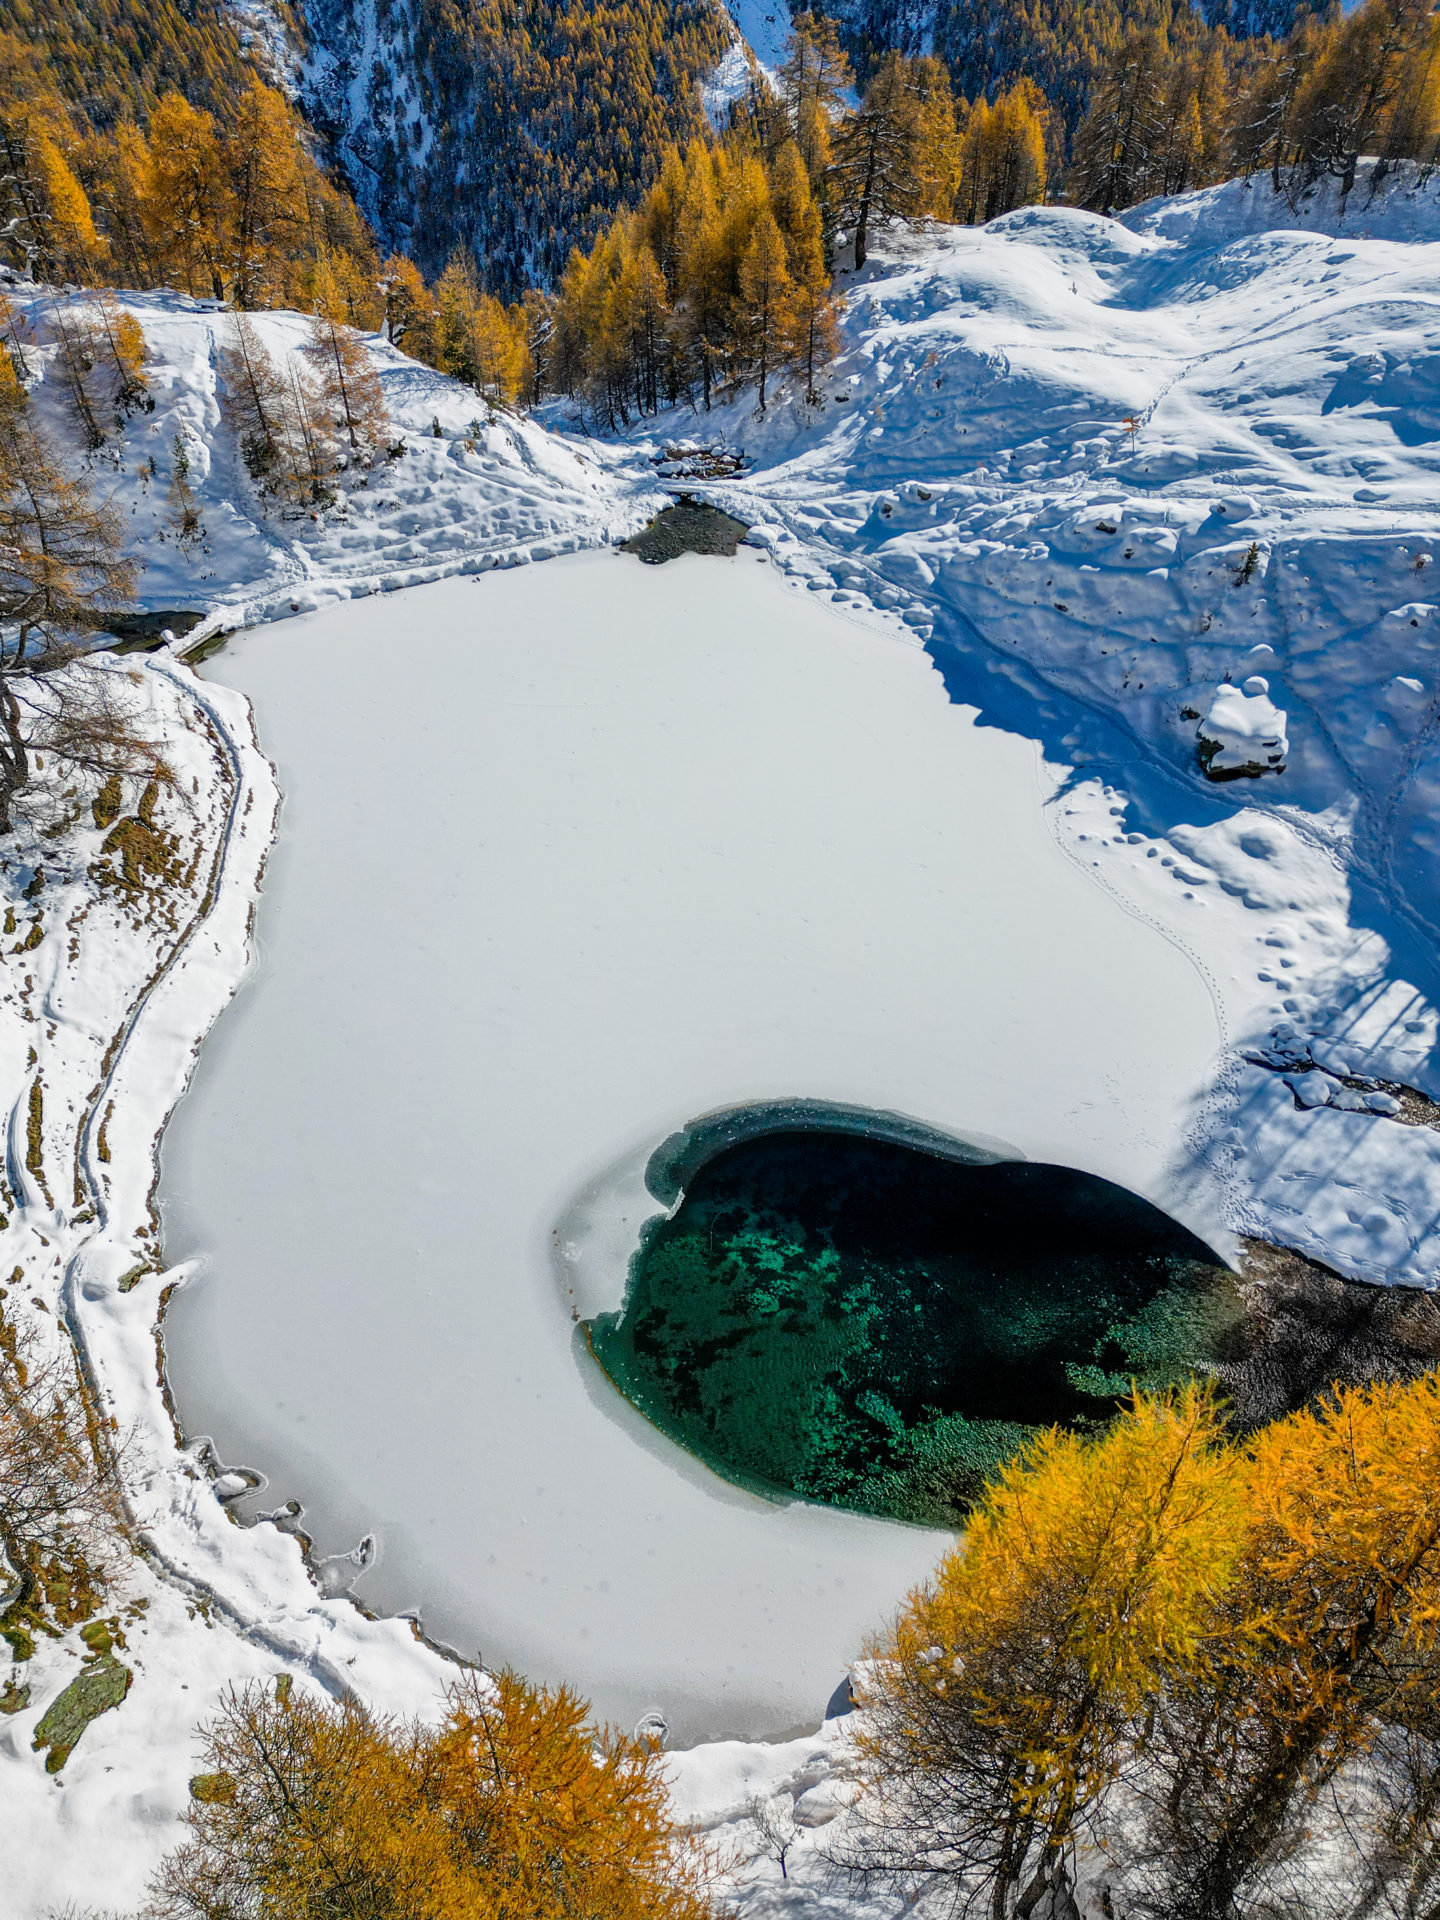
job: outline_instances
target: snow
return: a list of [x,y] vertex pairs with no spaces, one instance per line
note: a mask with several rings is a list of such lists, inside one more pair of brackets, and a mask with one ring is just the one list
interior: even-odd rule
[[787,55],[792,16],[786,0],[724,0],[736,38],[701,86],[701,102],[711,124],[718,130],[724,130],[733,104],[745,97],[759,76],[775,87]]
[[[638,513],[633,476],[616,485],[617,455],[602,445],[565,440],[512,413],[491,409],[474,392],[415,362],[377,336],[369,341],[401,454],[350,476],[333,509],[291,516],[256,493],[224,421],[216,358],[230,336],[230,318],[212,303],[164,292],[122,295],[119,302],[139,319],[151,352],[146,370],[155,408],[118,424],[94,462],[97,483],[128,519],[145,566],[139,590],[146,606],[203,609],[206,630],[250,624],[451,574],[509,566],[608,541],[632,529]],[[202,509],[203,535],[196,543],[177,539],[166,507],[177,435],[186,447]],[[50,310],[62,296],[23,288],[14,292],[32,375],[44,375],[54,356]],[[297,314],[263,313],[250,318],[268,352],[282,365],[307,339],[308,322]],[[41,377],[32,404],[62,437],[74,437],[61,382]]]
[[735,25],[764,71],[773,78],[786,60],[791,29],[791,10],[786,0],[726,0],[727,9]]
[[[249,695],[286,800],[256,932],[261,960],[167,1136],[162,1197],[169,1257],[210,1256],[166,1317],[171,1383],[188,1433],[210,1433],[221,1458],[268,1474],[267,1506],[296,1495],[324,1552],[375,1534],[380,1555],[357,1589],[380,1610],[418,1606],[430,1635],[553,1680],[564,1677],[625,1724],[657,1704],[679,1738],[773,1734],[819,1715],[862,1635],[933,1562],[939,1537],[812,1507],[777,1508],[724,1486],[624,1409],[577,1346],[572,1316],[618,1305],[642,1220],[660,1207],[614,1181],[687,1121],[737,1102],[806,1098],[858,1104],[1109,1176],[1225,1237],[1218,1209],[1181,1191],[1173,1173],[1193,1108],[1207,1093],[1220,1034],[1209,990],[1184,953],[1092,884],[1050,832],[1043,809],[1064,775],[1019,735],[977,725],[900,622],[861,624],[779,584],[764,559],[682,560],[657,569],[608,554],[371,601],[241,636],[206,671]],[[393,672],[399,636],[416,671]]]
[[1211,777],[1226,773],[1247,774],[1283,770],[1288,745],[1285,716],[1269,697],[1269,682],[1261,675],[1250,675],[1239,688],[1227,683],[1217,688],[1199,724],[1198,739]]
[[[854,755],[882,753],[880,718],[921,731],[900,845],[982,869],[989,838],[1041,839],[1086,900],[1081,922],[1125,924],[1124,966],[1176,968],[1177,1016],[1154,1040],[1179,1058],[1105,1062],[1086,1114],[1043,1049],[1091,1046],[1083,1017],[1042,1010],[1025,1036],[1029,1072],[985,1079],[985,1134],[1024,1133],[1023,1099],[1118,1154],[1131,1074],[1170,1081],[1129,1145],[1184,1217],[1294,1245],[1357,1279],[1434,1287],[1440,1272],[1440,1177],[1432,1116],[1405,1088],[1439,1097],[1440,749],[1435,589],[1440,183],[1402,169],[1375,195],[1365,167],[1343,205],[1332,183],[1292,208],[1256,180],[1134,210],[1118,223],[1064,209],[1031,209],[976,231],[883,234],[865,274],[849,277],[843,348],[814,409],[792,398],[643,424],[616,445],[477,410],[473,396],[375,343],[407,453],[346,486],[343,512],[285,521],[257,500],[220,422],[214,360],[225,316],[173,293],[124,296],[151,338],[155,413],[128,421],[94,469],[133,525],[147,606],[200,609],[206,630],[314,613],[236,644],[236,670],[326,634],[383,632],[387,688],[437,717],[492,645],[475,630],[443,676],[414,608],[445,594],[477,603],[606,559],[489,576],[495,567],[603,546],[642,523],[660,498],[650,455],[681,438],[727,438],[754,462],[742,480],[689,484],[757,525],[736,562],[675,563],[653,589],[712,565],[789,599],[775,658],[755,659],[764,621],[729,623],[748,676],[794,670],[783,711],[832,716],[830,659],[879,660]],[[22,938],[6,943],[0,1029],[14,1202],[0,1240],[8,1312],[53,1339],[62,1315],[118,1420],[138,1433],[127,1492],[149,1549],[125,1573],[131,1691],[50,1778],[28,1742],[80,1657],[74,1633],[43,1643],[28,1670],[32,1703],[0,1727],[0,1791],[25,1842],[7,1855],[6,1912],[134,1905],[182,1810],[195,1752],[186,1734],[230,1680],[279,1673],[397,1711],[434,1712],[447,1667],[400,1619],[370,1620],[334,1591],[349,1567],[311,1571],[283,1525],[236,1526],[235,1459],[178,1446],[155,1371],[154,1316],[177,1274],[148,1214],[154,1143],[209,1027],[240,979],[277,794],[266,754],[288,767],[279,714],[255,746],[242,699],[163,656],[127,661],[178,783],[161,810],[201,860],[178,932],[127,917],[95,883],[99,831],[34,846],[0,872]],[[822,999],[845,969],[874,965],[865,1021],[831,1017],[854,1089],[913,1075],[917,1107],[960,1129],[990,1033],[977,1023],[956,1055],[975,926],[944,926],[945,903],[885,875],[917,943],[901,956],[888,920],[834,905],[845,864],[831,848],[818,896],[841,939],[793,914],[778,933],[813,942],[805,975]],[[363,793],[373,909],[318,1005],[406,965],[439,967],[436,930],[458,876],[520,844],[513,809],[475,810],[473,844],[448,868],[422,830],[426,761]],[[664,1079],[684,1067],[699,998],[652,1021],[619,1067],[649,1077],[651,1112],[596,1115],[593,1148],[558,1150],[529,1226],[575,1225],[584,1276],[614,1274],[643,1152],[695,1096]],[[808,1799],[834,1731],[796,1744],[697,1747],[672,1759],[678,1804],[745,1851],[751,1789]],[[1261,677],[1286,729],[1283,773],[1213,784],[1196,762],[1196,728],[1219,688]],[[737,1896],[752,1914],[871,1910],[828,1876],[807,1828],[783,1884],[773,1861],[740,1873]],[[382,1173],[359,1198],[375,1221],[402,1213],[418,1239],[474,1217],[483,1168],[470,1162],[435,1193]],[[711,854],[682,807],[686,761],[631,828],[667,884]],[[588,750],[671,684],[676,635],[662,662],[592,702]],[[206,537],[179,547],[163,507],[177,432],[193,451]],[[882,868],[870,825],[898,805],[876,784],[841,796],[856,871]],[[323,1390],[369,1411],[369,1440],[402,1430],[370,1379],[333,1367]],[[778,803],[784,760],[725,766],[727,805]],[[324,1486],[299,1442],[256,1461],[318,1511]],[[596,940],[585,889],[540,909],[559,949]],[[808,1722],[840,1655],[841,1632],[786,1678]],[[294,893],[278,881],[262,902],[254,1006],[276,980],[265,947]],[[207,1046],[196,1110],[252,1014],[237,1006]],[[585,723],[551,702],[510,711],[516,740]],[[673,1498],[677,1472],[608,1423],[601,1458],[626,1448]],[[327,1524],[348,1549],[385,1491],[378,1479]],[[44,1082],[44,1184],[26,1167],[28,1091]],[[302,853],[307,801],[292,794],[274,874]],[[824,697],[797,665],[827,604]],[[14,290],[36,323],[32,376],[47,369],[46,292]],[[521,1306],[556,1355],[555,1288]],[[396,1053],[427,1016],[417,997],[402,1028],[356,1040]],[[303,337],[297,315],[259,317],[272,352]],[[613,968],[631,1006],[664,969]],[[738,1529],[744,1503],[681,1483]],[[572,1052],[545,1140],[563,1143]],[[55,381],[44,378],[34,404],[67,431]],[[885,1044],[924,1017],[926,1057]],[[352,714],[353,673],[334,668],[331,706]],[[966,794],[977,767],[991,784],[982,827]],[[350,1126],[358,1155],[381,1129],[363,1109]],[[1062,994],[1072,945],[1067,919],[1053,943]],[[810,1591],[806,1624],[831,1623],[831,1595]],[[40,942],[25,885],[43,861]],[[994,904],[993,925],[1034,908],[1034,895]],[[465,768],[467,794],[496,778],[481,756]],[[804,1048],[781,1033],[787,1094]],[[331,1336],[360,1339],[332,1293]],[[395,602],[381,590],[449,579]],[[447,1099],[463,1059],[437,1070]],[[477,1510],[497,1492],[477,1469]]]
[[[1196,1175],[1223,1181],[1233,1227],[1286,1240],[1358,1279],[1440,1278],[1439,1195],[1423,1134],[1369,1109],[1370,1153],[1395,1168],[1409,1226],[1400,1265],[1313,1199],[1279,1207],[1284,1127],[1306,1134],[1305,1110],[1280,1088],[1293,1116],[1241,1154],[1244,1100],[1276,1070],[1245,1059],[1280,1021],[1319,1041],[1358,1045],[1378,1002],[1405,1002],[1426,1038],[1405,1048],[1407,1085],[1434,1081],[1435,940],[1440,932],[1440,738],[1431,571],[1435,549],[1440,208],[1434,181],[1403,167],[1373,196],[1365,166],[1346,204],[1328,187],[1292,209],[1264,183],[1237,183],[1135,210],[1120,223],[1065,208],[1027,208],[980,229],[890,230],[862,274],[850,276],[841,355],[826,374],[818,408],[793,397],[759,418],[748,400],[709,422],[754,461],[746,477],[706,490],[718,504],[753,521],[774,560],[816,593],[891,610],[925,640],[953,688],[1079,768],[1061,818],[1099,879],[1187,944],[1216,986],[1233,1063],[1220,1077],[1241,1121],[1210,1115]],[[1284,772],[1206,787],[1196,744],[1222,687],[1221,710],[1285,744]]]

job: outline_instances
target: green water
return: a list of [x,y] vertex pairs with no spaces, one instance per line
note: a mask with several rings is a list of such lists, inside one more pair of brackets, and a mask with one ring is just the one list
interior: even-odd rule
[[957,1524],[984,1478],[1037,1428],[1058,1422],[1082,1429],[1105,1422],[1136,1380],[1151,1386],[1181,1377],[1212,1358],[1240,1310],[1231,1276],[1194,1236],[1144,1201],[1096,1177],[1030,1162],[970,1166],[907,1146],[816,1128],[771,1134],[722,1150],[690,1176],[675,1216],[654,1226],[634,1261],[624,1309],[586,1323],[592,1351],[612,1382],[660,1429],[729,1480],[754,1489],[932,1525]]

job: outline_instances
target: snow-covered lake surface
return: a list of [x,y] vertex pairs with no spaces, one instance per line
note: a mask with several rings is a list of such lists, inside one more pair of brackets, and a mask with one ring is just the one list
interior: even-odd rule
[[1209,990],[1185,952],[1088,876],[1055,833],[1048,804],[1063,777],[1034,744],[952,703],[927,652],[874,615],[868,626],[783,585],[770,563],[744,551],[736,560],[687,558],[657,569],[609,552],[374,597],[238,636],[206,671],[247,694],[285,795],[248,984],[207,1043],[195,1084],[165,1136],[162,1192],[168,1257],[204,1256],[165,1322],[171,1381],[187,1431],[270,1478],[262,1507],[298,1497],[322,1551],[338,1553],[373,1531],[381,1551],[357,1590],[377,1610],[419,1609],[429,1632],[463,1650],[573,1684],[621,1721],[658,1705],[682,1739],[812,1726],[862,1635],[936,1559],[941,1536],[814,1507],[774,1507],[719,1482],[626,1409],[578,1346],[574,1316],[615,1302],[644,1209],[637,1169],[676,1127],[729,1103],[805,1098],[881,1108],[1120,1180],[1224,1244],[1195,1189],[1180,1200],[1181,1142],[1207,1086],[1221,1037]]

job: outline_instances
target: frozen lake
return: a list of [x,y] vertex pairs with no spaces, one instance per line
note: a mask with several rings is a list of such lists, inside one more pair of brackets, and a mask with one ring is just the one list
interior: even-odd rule
[[723,1483],[651,1429],[610,1390],[578,1345],[575,1319],[619,1302],[626,1258],[647,1210],[638,1169],[684,1123],[729,1104],[805,1098],[896,1111],[943,1131],[1104,1174],[1166,1206],[1171,1160],[1219,1042],[1209,995],[1188,959],[1063,855],[1044,816],[1055,783],[1036,746],[952,704],[926,652],[783,586],[770,565],[747,554],[650,567],[610,552],[370,598],[238,636],[207,671],[248,694],[286,796],[247,985],[215,1031],[165,1140],[162,1191],[168,1257],[205,1256],[165,1322],[172,1383],[188,1434],[210,1433],[222,1458],[268,1474],[267,1507],[297,1496],[324,1552],[375,1533],[381,1554],[357,1589],[376,1610],[415,1608],[438,1639],[577,1688],[626,1724],[657,1705],[682,1739],[813,1726],[859,1638],[937,1558],[943,1536],[844,1512],[771,1504]]

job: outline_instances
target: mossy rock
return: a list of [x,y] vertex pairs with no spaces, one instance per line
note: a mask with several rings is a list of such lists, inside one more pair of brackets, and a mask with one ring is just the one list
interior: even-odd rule
[[122,783],[119,774],[111,774],[91,803],[92,814],[96,828],[100,830],[108,830],[120,816],[123,805]]
[[17,1683],[13,1677],[9,1677],[0,1693],[0,1714],[12,1715],[22,1711],[29,1705],[31,1694],[29,1683]]
[[48,1748],[46,1771],[59,1772],[89,1724],[101,1714],[122,1704],[131,1685],[132,1673],[108,1652],[87,1662],[78,1675],[48,1707],[38,1723],[32,1743],[35,1752]]
[[13,1660],[19,1662],[27,1661],[35,1656],[36,1646],[33,1634],[25,1624],[17,1619],[7,1618],[0,1628],[0,1636],[10,1647]]

